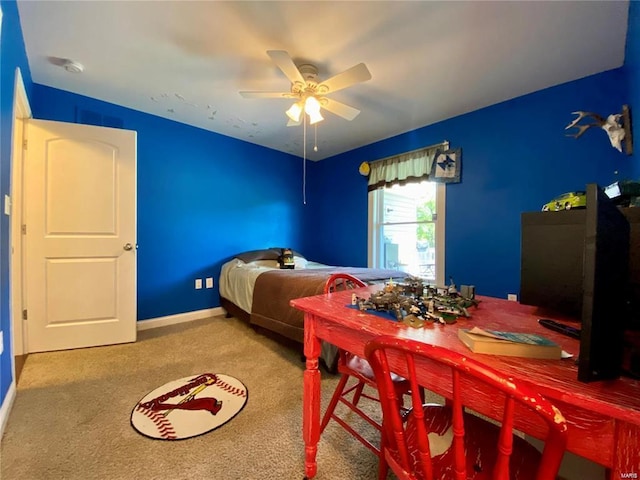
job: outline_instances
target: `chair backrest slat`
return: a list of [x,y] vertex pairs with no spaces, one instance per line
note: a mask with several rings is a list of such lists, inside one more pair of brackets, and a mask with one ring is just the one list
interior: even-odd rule
[[455,476],[456,480],[464,480],[467,478],[466,469],[466,459],[464,441],[465,430],[463,414],[464,408],[461,396],[460,377],[460,373],[452,368],[453,408],[453,430],[454,466]]
[[[366,286],[366,283],[354,276],[346,273],[334,273],[329,276],[324,285],[323,291],[324,295],[333,292],[357,288]],[[349,355],[345,350],[341,349],[338,352],[338,362],[345,366],[348,361]]]
[[325,283],[323,293],[327,294],[331,292],[345,290],[362,287],[366,286],[366,283],[354,276],[346,273],[335,273],[330,276]]
[[[417,370],[434,366],[443,366],[450,371],[450,377],[441,378],[442,382],[451,382],[451,403],[446,407],[451,409],[452,449],[451,470],[456,480],[464,480],[474,472],[467,471],[467,457],[465,437],[471,427],[464,424],[466,419],[473,424],[485,421],[464,413],[465,408],[464,401],[469,399],[468,391],[463,392],[462,378],[467,391],[471,385],[480,383],[496,392],[494,398],[504,397],[500,421],[501,425],[492,449],[496,453],[492,480],[506,480],[510,478],[509,465],[514,446],[513,428],[516,404],[531,411],[547,426],[544,450],[538,468],[536,480],[555,480],[566,445],[566,422],[558,410],[551,403],[528,387],[503,376],[493,369],[460,353],[409,339],[387,336],[381,336],[368,343],[365,349],[366,356],[373,369],[380,394],[383,412],[383,446],[390,465],[397,464],[407,475],[398,478],[433,480],[432,447],[429,442],[430,422],[425,416],[419,395],[412,395],[412,429],[407,431],[407,424],[400,415],[401,405],[395,393],[391,379],[391,372],[404,376],[410,381],[412,393],[418,390]],[[418,476],[412,474],[418,469]],[[416,458],[415,445],[418,449]]]
[[[421,461],[420,463],[423,468],[423,478],[429,479],[433,478],[432,464],[430,446],[427,429],[417,429],[417,439]],[[412,405],[420,405],[422,402],[419,393],[420,387],[417,382],[414,359],[410,354],[406,354],[405,358],[408,368],[412,394]],[[424,412],[421,408],[413,411],[417,424],[424,424]]]

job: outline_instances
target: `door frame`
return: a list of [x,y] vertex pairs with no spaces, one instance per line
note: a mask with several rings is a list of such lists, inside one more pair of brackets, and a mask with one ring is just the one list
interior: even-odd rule
[[[23,173],[24,151],[23,143],[26,120],[33,117],[20,69],[18,66],[15,76],[12,127],[11,176],[11,204],[10,237],[11,241],[9,266],[10,272],[10,315],[12,320],[11,351],[13,376],[15,380],[15,356],[27,354],[26,329],[25,323],[22,318],[23,304],[23,281],[24,277],[23,266],[22,230],[23,218]],[[17,122],[23,122],[23,139],[16,139],[13,133]]]

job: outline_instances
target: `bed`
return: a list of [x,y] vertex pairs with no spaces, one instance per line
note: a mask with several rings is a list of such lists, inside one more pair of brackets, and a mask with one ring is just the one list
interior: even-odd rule
[[[281,269],[278,260],[282,254],[282,248],[270,248],[240,253],[222,266],[219,283],[221,305],[230,316],[234,316],[248,322],[251,326],[258,327],[302,346],[304,335],[303,314],[289,305],[290,299],[322,294],[325,283],[331,274],[339,272],[352,274],[368,284],[382,283],[392,278],[397,280],[404,278],[409,274],[395,270],[331,266],[308,260],[298,252],[293,251],[294,269]],[[334,372],[337,359],[337,349],[329,344],[323,344],[321,358],[329,372]]]

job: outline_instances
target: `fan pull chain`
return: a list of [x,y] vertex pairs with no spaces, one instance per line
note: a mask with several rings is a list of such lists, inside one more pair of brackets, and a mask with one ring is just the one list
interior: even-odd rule
[[315,135],[314,142],[314,152],[316,152],[318,151],[317,142],[317,123],[313,126],[315,127],[314,130]]
[[307,123],[306,114],[303,113],[303,204],[306,205],[306,127]]

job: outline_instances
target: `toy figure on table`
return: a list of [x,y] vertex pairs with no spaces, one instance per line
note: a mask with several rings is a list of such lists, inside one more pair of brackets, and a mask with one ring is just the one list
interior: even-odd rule
[[464,297],[457,289],[452,278],[450,285],[446,287],[438,287],[424,283],[419,277],[409,276],[401,283],[395,283],[391,280],[381,291],[372,293],[368,299],[352,294],[352,304],[357,305],[360,310],[386,311],[395,316],[396,320],[414,328],[421,328],[427,323],[453,324],[460,317],[470,318],[469,307],[478,305],[479,301],[474,298],[473,287],[465,287],[464,290],[471,293]]

